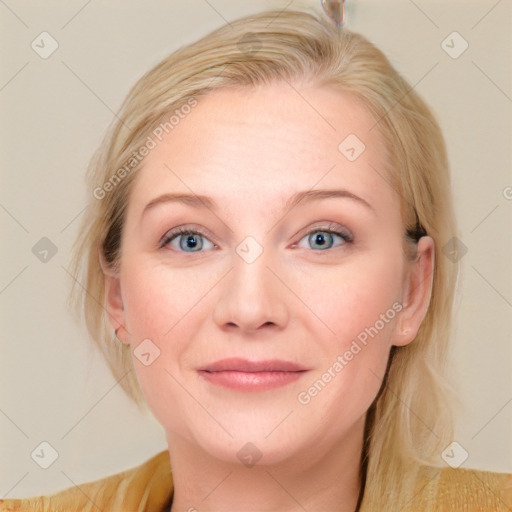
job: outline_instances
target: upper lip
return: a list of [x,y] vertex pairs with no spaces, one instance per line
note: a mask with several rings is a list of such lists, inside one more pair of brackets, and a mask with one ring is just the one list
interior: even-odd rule
[[293,372],[304,371],[307,369],[296,363],[288,361],[274,359],[270,360],[252,361],[241,358],[229,358],[217,361],[200,368],[201,371],[214,372],[226,371],[253,372],[275,372],[281,371]]

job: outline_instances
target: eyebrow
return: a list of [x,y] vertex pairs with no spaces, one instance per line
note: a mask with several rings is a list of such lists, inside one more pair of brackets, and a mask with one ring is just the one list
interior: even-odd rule
[[[284,205],[284,210],[290,210],[297,206],[301,201],[311,201],[324,199],[339,198],[353,200],[363,205],[376,214],[374,207],[364,199],[346,190],[339,189],[325,190],[320,190],[316,189],[314,190],[300,191],[289,198]],[[141,217],[154,208],[159,205],[169,203],[179,203],[196,208],[205,208],[216,212],[217,208],[215,201],[211,198],[207,196],[194,194],[188,194],[166,193],[152,199],[144,208]]]

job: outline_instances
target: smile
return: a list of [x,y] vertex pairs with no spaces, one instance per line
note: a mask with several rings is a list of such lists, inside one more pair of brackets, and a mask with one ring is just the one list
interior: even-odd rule
[[242,391],[262,391],[284,386],[301,378],[308,370],[295,363],[287,361],[276,360],[262,361],[252,361],[235,358],[218,361],[198,370],[199,375],[211,384]]

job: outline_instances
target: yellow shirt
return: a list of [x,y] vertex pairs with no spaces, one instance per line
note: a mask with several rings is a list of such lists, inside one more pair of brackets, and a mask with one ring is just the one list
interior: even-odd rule
[[[41,512],[167,512],[171,504],[173,492],[173,483],[168,450],[161,452],[139,466],[103,479],[67,489],[52,495],[21,499],[10,499],[0,500],[0,511]],[[483,471],[465,469],[439,468],[423,466],[419,470],[415,488],[417,491],[413,500],[405,505],[399,512],[481,512],[512,511],[512,475]],[[363,499],[360,512],[370,512],[379,511],[379,503],[369,503]]]

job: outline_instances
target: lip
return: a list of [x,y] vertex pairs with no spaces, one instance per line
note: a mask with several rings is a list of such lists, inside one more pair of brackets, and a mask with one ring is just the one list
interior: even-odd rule
[[262,391],[284,386],[299,379],[308,371],[307,368],[293,362],[275,359],[271,360],[253,361],[240,358],[230,358],[217,361],[199,369],[198,372],[204,379],[212,384],[243,391]]

